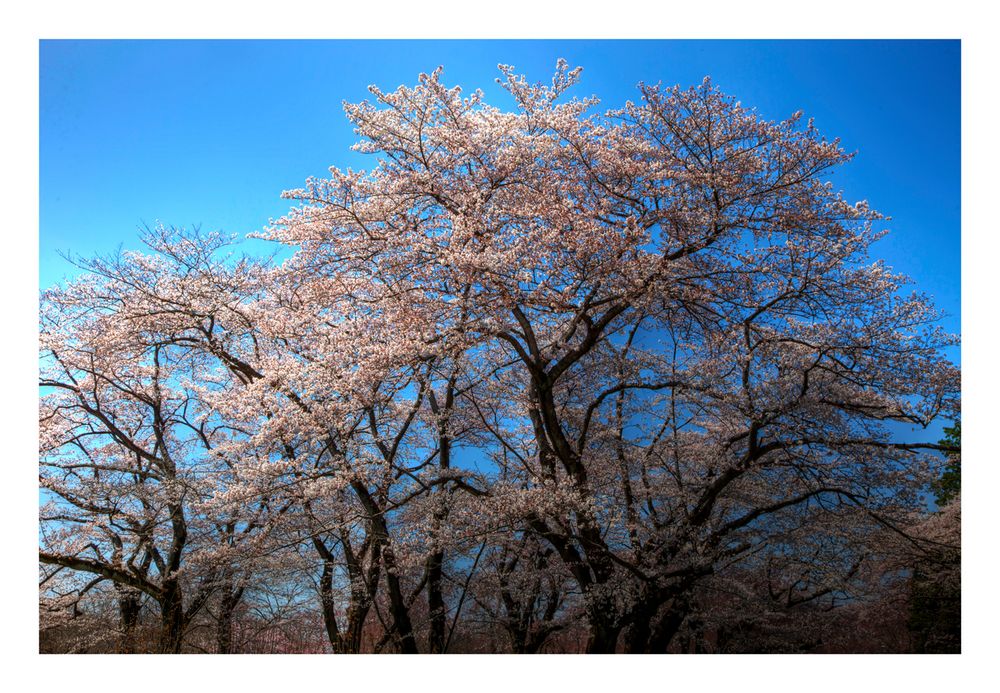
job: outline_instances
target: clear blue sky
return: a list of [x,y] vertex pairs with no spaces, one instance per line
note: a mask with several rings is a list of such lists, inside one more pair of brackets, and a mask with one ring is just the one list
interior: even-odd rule
[[329,166],[369,168],[374,161],[348,150],[356,138],[342,113],[341,102],[365,99],[369,83],[388,89],[415,82],[418,73],[444,64],[446,83],[481,89],[499,106],[509,102],[494,82],[497,63],[511,63],[533,80],[548,80],[558,57],[585,68],[577,95],[596,94],[608,108],[635,97],[637,81],[690,85],[709,75],[723,89],[775,120],[801,108],[828,137],[838,137],[859,156],[832,179],[852,199],[865,199],[892,218],[890,235],[875,251],[896,269],[912,276],[951,316],[943,326],[959,331],[960,169],[960,45],[958,41],[436,41],[42,41],[40,47],[40,282],[43,288],[76,271],[56,254],[60,250],[86,255],[137,245],[138,226],[157,222],[244,234],[257,230],[288,209],[279,192],[298,186],[310,175],[325,175]]

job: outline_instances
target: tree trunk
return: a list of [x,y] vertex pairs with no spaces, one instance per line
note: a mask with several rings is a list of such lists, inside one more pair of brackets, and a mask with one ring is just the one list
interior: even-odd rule
[[179,653],[181,649],[185,624],[182,595],[180,585],[175,581],[165,581],[162,598],[160,602],[161,610],[161,629],[158,649],[160,653]]
[[428,652],[437,654],[444,653],[445,633],[445,624],[446,612],[443,598],[442,585],[443,572],[442,567],[444,555],[442,551],[435,551],[428,558],[427,571],[428,577],[427,581],[428,597],[429,619]]
[[135,630],[138,623],[141,607],[140,594],[134,591],[126,589],[120,589],[119,604],[120,623],[122,631],[118,651],[123,654],[134,654],[136,650],[135,645]]
[[625,634],[623,646],[623,651],[628,654],[636,654],[649,652],[648,647],[651,631],[650,623],[652,615],[646,610],[642,610],[634,619],[628,628]]
[[418,651],[412,630],[412,626],[403,596],[394,558],[389,547],[385,546],[382,551],[386,567],[386,582],[390,600],[390,610],[393,620],[393,627],[398,636],[401,654],[416,654]]
[[335,606],[332,587],[333,577],[333,563],[329,560],[324,560],[320,581],[320,594],[321,606],[326,632],[333,651],[338,654],[343,652],[343,644],[336,619]]
[[370,608],[370,600],[368,603],[353,605],[348,612],[348,618],[347,631],[342,635],[343,653],[358,654],[361,650],[361,645],[364,623]]
[[[429,619],[428,652],[436,654],[443,653],[445,648],[446,613],[443,595],[443,573],[444,551],[438,547],[427,559],[427,592]],[[430,398],[431,407],[436,415],[446,417],[439,420],[438,429],[438,455],[439,467],[442,471],[450,469],[451,438],[448,434],[447,417],[450,413],[454,403],[454,391],[455,377],[454,373],[447,384],[443,413],[439,408],[432,391]],[[443,487],[439,487],[436,492],[438,502],[433,513],[433,530],[435,536],[439,531],[440,527],[446,516],[446,509],[443,504],[445,492]]]
[[343,536],[343,543],[351,584],[351,602],[347,610],[347,630],[342,636],[345,652],[356,654],[361,652],[363,629],[377,591],[381,572],[381,552],[378,542],[371,543],[368,573],[365,573],[361,557],[357,556],[351,548],[347,537]]
[[586,650],[586,654],[611,654],[615,653],[618,638],[621,628],[602,622],[594,622],[592,619]]
[[220,605],[220,611],[216,626],[217,650],[219,654],[230,654],[233,650],[233,619],[236,608],[242,596],[243,588],[226,589],[223,594]]
[[667,608],[657,623],[650,636],[646,652],[653,653],[666,653],[666,652],[687,616],[689,607],[686,601],[682,599],[675,599],[673,603]]
[[393,628],[397,634],[401,652],[405,654],[414,654],[418,652],[408,611],[402,592],[397,566],[390,542],[387,524],[383,513],[364,484],[359,481],[352,481],[351,486],[366,511],[375,542],[379,546],[385,569],[386,584],[390,601],[390,611],[393,621]]

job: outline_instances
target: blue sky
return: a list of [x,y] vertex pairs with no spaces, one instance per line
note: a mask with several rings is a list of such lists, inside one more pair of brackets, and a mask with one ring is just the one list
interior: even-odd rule
[[838,137],[858,157],[832,178],[850,199],[865,199],[892,218],[890,235],[875,250],[897,270],[910,275],[949,315],[943,326],[958,333],[960,306],[960,45],[958,41],[573,40],[451,41],[85,41],[42,41],[40,47],[40,285],[47,286],[77,271],[57,254],[59,250],[85,255],[136,246],[139,226],[156,222],[243,234],[258,230],[288,209],[279,192],[298,186],[310,175],[325,175],[329,166],[367,168],[374,160],[348,150],[355,137],[341,110],[341,102],[365,99],[369,83],[389,90],[443,64],[446,83],[484,89],[488,99],[502,106],[509,101],[495,83],[497,63],[513,64],[532,80],[548,80],[558,57],[585,68],[577,96],[596,94],[608,108],[635,97],[638,81],[691,85],[708,75],[724,90],[774,120],[801,108],[828,137]]

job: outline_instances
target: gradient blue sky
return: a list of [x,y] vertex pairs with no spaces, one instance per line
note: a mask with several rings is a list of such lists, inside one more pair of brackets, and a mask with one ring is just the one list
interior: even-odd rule
[[558,57],[585,68],[577,96],[596,94],[608,108],[635,97],[638,81],[691,85],[709,74],[720,87],[774,120],[801,108],[828,137],[838,137],[858,157],[832,178],[850,199],[865,199],[892,218],[890,236],[876,247],[876,254],[915,280],[949,315],[943,326],[960,332],[960,43],[956,41],[575,40],[447,41],[149,41],[47,40],[40,43],[40,283],[42,288],[76,272],[56,251],[86,255],[137,245],[139,225],[157,222],[244,234],[257,230],[288,209],[279,192],[300,185],[309,175],[325,175],[328,166],[370,168],[374,160],[348,150],[356,138],[342,113],[341,102],[365,99],[369,83],[388,89],[415,82],[418,73],[444,64],[446,83],[481,89],[499,106],[510,101],[494,82],[497,63],[511,63],[533,80],[548,80]]

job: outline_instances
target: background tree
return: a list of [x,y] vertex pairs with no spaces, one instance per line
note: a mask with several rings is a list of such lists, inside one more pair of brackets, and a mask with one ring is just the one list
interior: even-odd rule
[[944,428],[945,437],[938,443],[949,449],[946,453],[946,462],[945,467],[938,479],[932,485],[937,505],[943,507],[959,496],[961,489],[961,421],[955,421],[952,426]]
[[910,586],[909,627],[913,640],[914,651],[922,653],[961,653],[961,423],[957,420],[952,426],[945,428],[945,438],[940,441],[942,446],[949,448],[943,470],[932,486],[939,509],[936,513],[919,524],[915,533],[920,541],[910,553],[912,574]]

